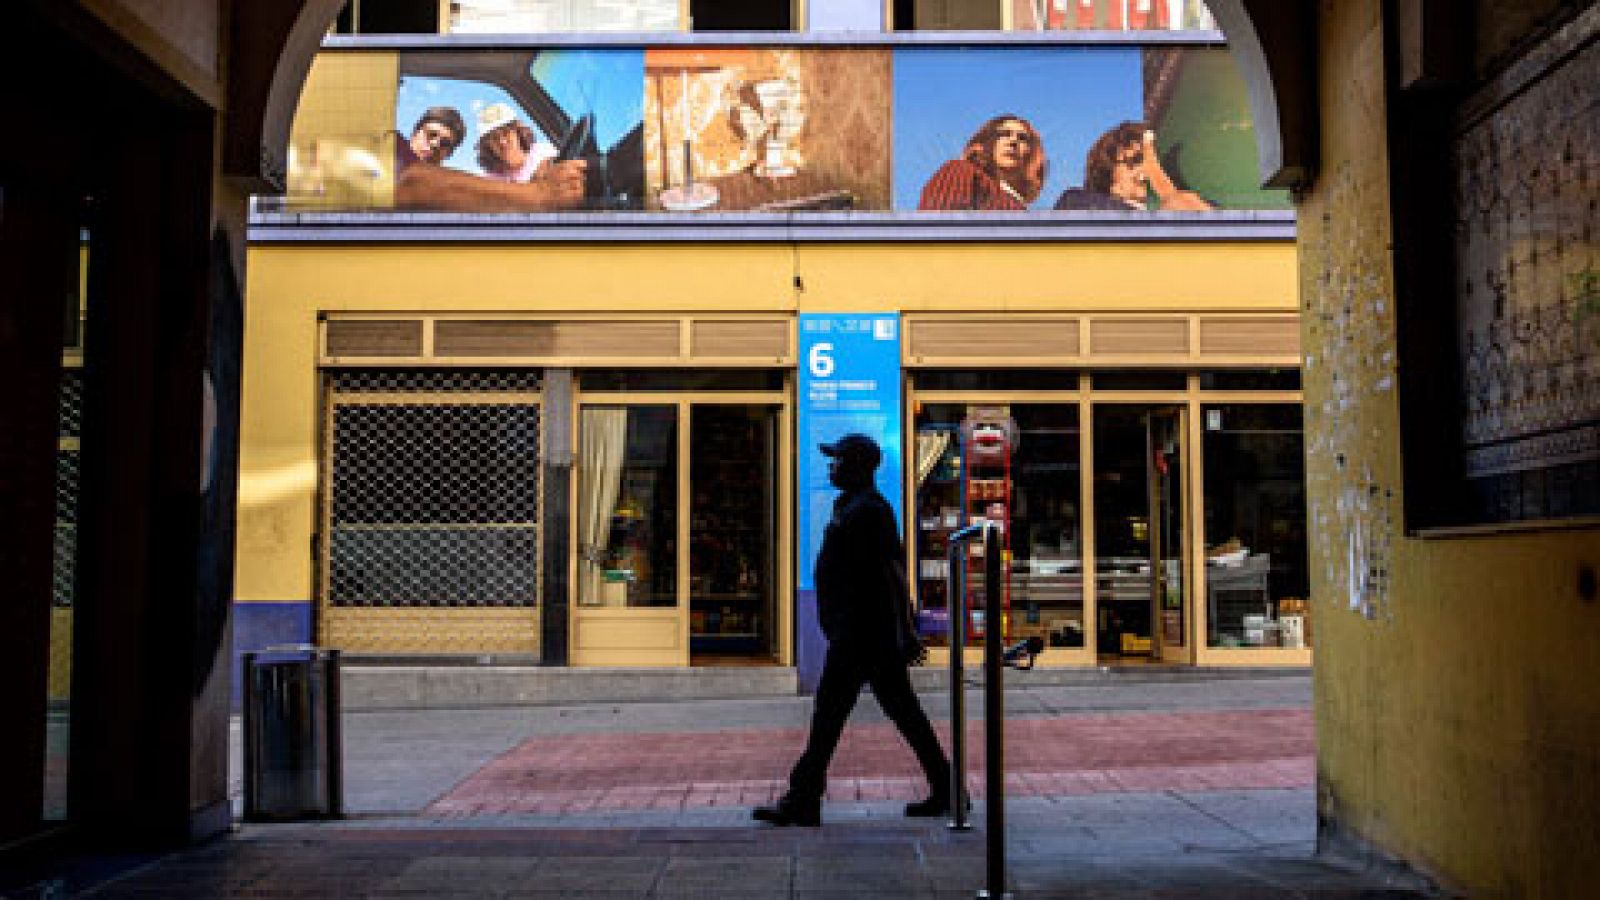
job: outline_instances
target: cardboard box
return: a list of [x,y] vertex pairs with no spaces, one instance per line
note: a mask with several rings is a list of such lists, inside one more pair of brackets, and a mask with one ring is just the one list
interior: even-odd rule
[[1048,643],[1050,628],[1043,624],[1031,624],[1013,617],[1010,621],[1010,636],[1012,640],[1021,640],[1031,637],[1036,637]]

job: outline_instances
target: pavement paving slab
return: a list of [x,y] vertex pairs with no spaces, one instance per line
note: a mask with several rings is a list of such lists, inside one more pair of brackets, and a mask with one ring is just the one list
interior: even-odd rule
[[[150,864],[83,896],[191,898],[280,897],[556,897],[971,898],[985,880],[984,832],[951,833],[941,823],[909,822],[868,813],[814,829],[780,829],[755,824],[697,829],[692,826],[589,829],[563,826],[555,818],[540,824],[459,830],[398,825],[398,820],[244,827],[225,840]],[[1292,857],[1198,849],[1169,840],[1165,846],[1127,839],[1095,846],[1092,855],[1075,855],[1042,839],[1009,841],[1008,886],[1017,897],[1244,897],[1301,898],[1418,897],[1426,894],[1391,884],[1383,873],[1360,871],[1312,855],[1309,841]],[[1152,809],[1173,802],[1171,797],[1147,797],[1143,802]]]
[[[343,715],[347,819],[238,827],[223,840],[166,856],[83,857],[52,869],[0,874],[2,900],[79,897],[177,900],[312,897],[393,898],[763,898],[971,898],[984,881],[987,851],[980,701],[973,694],[968,735],[973,830],[953,833],[942,821],[904,819],[902,805],[927,791],[909,751],[872,701],[860,703],[835,760],[821,828],[774,828],[751,821],[749,809],[775,799],[804,740],[810,698],[787,697],[509,709],[390,710]],[[1314,740],[1308,676],[1050,683],[1009,681],[1006,796],[1008,885],[1017,898],[1301,898],[1424,897],[1419,883],[1397,884],[1393,873],[1355,870],[1315,854]],[[948,694],[932,690],[922,697],[942,736],[948,738]]]
[[[748,806],[751,796],[772,797],[782,790],[789,759],[805,742],[801,728],[655,731],[646,742],[631,733],[588,733],[528,737],[462,779],[425,807],[426,814],[467,817],[505,813],[580,813],[594,810]],[[1150,712],[1030,718],[1008,723],[1006,746],[1007,793],[1014,798],[1081,794],[1146,794],[1163,790],[1238,790],[1308,786],[1314,777],[1312,724],[1309,709],[1245,709],[1224,715],[1212,711]],[[897,731],[886,723],[869,722],[848,728],[833,761],[826,800],[830,803],[919,799],[928,789]],[[973,722],[967,731],[973,797],[985,795],[982,724]]]

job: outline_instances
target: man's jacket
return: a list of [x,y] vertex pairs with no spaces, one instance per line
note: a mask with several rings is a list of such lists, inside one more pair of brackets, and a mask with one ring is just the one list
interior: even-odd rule
[[890,564],[903,563],[904,550],[891,506],[875,488],[869,488],[841,493],[835,500],[832,517],[825,530],[815,569],[815,580],[820,625],[829,642],[877,652],[892,652],[895,647],[898,623],[906,598],[896,596],[903,591],[902,583],[892,576]]

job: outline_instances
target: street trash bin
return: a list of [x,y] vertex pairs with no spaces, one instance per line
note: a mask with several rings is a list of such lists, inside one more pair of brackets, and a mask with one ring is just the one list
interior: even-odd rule
[[342,815],[342,746],[339,715],[339,652],[302,644],[273,646],[243,656],[243,702],[244,816],[247,821],[278,821],[338,817]]

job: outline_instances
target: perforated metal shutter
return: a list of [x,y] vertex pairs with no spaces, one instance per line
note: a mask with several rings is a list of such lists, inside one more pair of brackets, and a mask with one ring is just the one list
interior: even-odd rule
[[384,370],[339,372],[331,375],[328,433],[326,604],[335,607],[532,607],[538,602],[540,435],[536,371]]
[[53,578],[53,602],[56,607],[65,608],[73,604],[76,557],[76,538],[80,489],[80,445],[82,417],[83,381],[81,369],[69,368],[62,371],[58,411],[59,419],[56,482],[56,505]]

